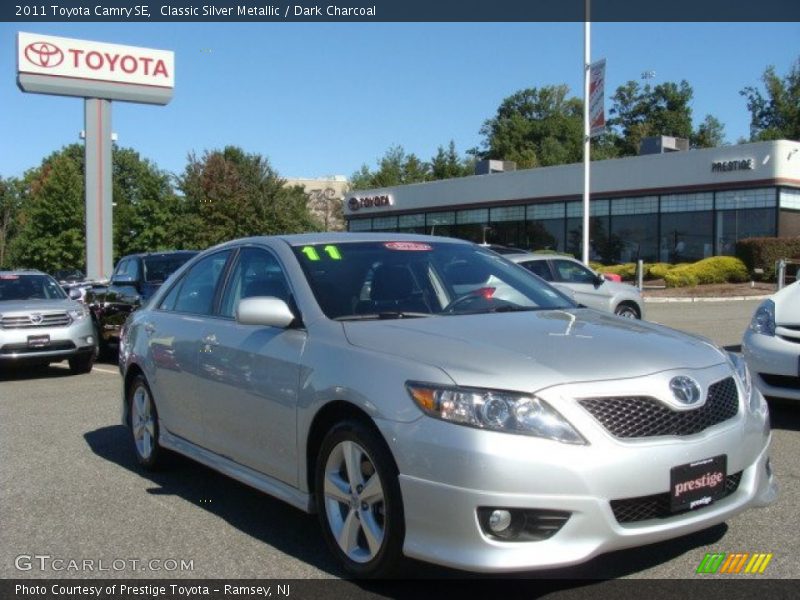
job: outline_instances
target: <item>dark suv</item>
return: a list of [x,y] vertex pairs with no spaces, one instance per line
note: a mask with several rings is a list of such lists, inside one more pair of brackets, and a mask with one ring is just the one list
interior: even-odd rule
[[110,344],[118,344],[121,328],[130,313],[145,303],[170,275],[191,258],[196,255],[197,251],[174,251],[170,252],[145,253],[126,256],[119,260],[107,287],[95,288],[87,293],[86,302],[90,309],[97,329],[98,341],[101,353],[106,352]]

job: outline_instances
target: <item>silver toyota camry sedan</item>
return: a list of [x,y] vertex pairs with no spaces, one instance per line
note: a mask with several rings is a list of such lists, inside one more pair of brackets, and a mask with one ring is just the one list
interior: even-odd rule
[[477,245],[443,238],[392,234],[324,234],[241,239],[206,250],[174,274],[144,308],[132,314],[124,329],[120,346],[124,422],[130,427],[136,455],[144,468],[156,468],[165,450],[177,452],[318,516],[324,538],[345,568],[354,576],[387,576],[405,556],[467,570],[501,572],[576,564],[611,550],[647,544],[705,529],[751,507],[769,505],[778,493],[769,462],[770,434],[768,410],[743,361],[705,340],[659,326],[584,309],[528,271]]

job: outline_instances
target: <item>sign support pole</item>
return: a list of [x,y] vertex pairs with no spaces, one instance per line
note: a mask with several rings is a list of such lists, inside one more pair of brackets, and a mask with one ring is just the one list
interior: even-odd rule
[[86,98],[84,110],[85,122],[85,187],[86,209],[86,245],[87,277],[91,280],[107,278],[111,275],[113,267],[112,192],[112,162],[111,101],[97,98]]

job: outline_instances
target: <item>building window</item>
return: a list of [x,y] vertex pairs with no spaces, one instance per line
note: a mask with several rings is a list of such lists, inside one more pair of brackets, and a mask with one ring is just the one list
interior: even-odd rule
[[660,209],[662,213],[684,212],[711,211],[713,208],[714,199],[712,191],[703,193],[681,194],[671,194],[661,196],[661,207]]
[[453,227],[455,223],[455,212],[451,211],[447,212],[442,212],[428,213],[426,216],[426,227],[427,231],[430,235],[449,236],[453,235]]
[[[619,241],[611,237],[609,231],[609,216],[590,216],[590,259],[610,264],[619,260],[620,248]],[[578,217],[567,218],[567,236],[566,251],[577,257],[581,257],[582,251],[583,220],[582,215]]]
[[524,221],[525,217],[525,206],[509,206],[511,207],[490,208],[490,221],[493,223],[511,221]]
[[[590,200],[590,217],[596,217],[607,216],[609,213],[609,200]],[[567,218],[583,218],[583,201],[578,202],[569,202],[566,204]]]
[[372,223],[372,229],[375,231],[396,231],[398,226],[398,219],[395,215],[390,217],[379,217],[373,218]]
[[719,210],[716,214],[716,233],[717,237],[716,254],[732,255],[735,253],[736,241],[752,237],[770,237],[776,235],[776,208],[761,208],[759,209],[729,210]]
[[406,233],[414,233],[423,234],[426,232],[425,225],[425,214],[400,215],[398,221],[398,231]]
[[630,214],[612,217],[609,237],[612,247],[611,258],[615,261],[626,263],[641,259],[648,262],[655,262],[658,258],[658,241],[657,232],[659,216],[654,214]]
[[565,215],[565,205],[562,201],[557,203],[548,203],[529,205],[528,208],[528,220],[563,219]]
[[771,208],[775,207],[776,201],[775,188],[758,188],[760,189],[736,190],[721,192],[717,192],[716,197],[716,210],[736,210],[758,208]]
[[792,210],[800,210],[800,190],[788,189],[782,189],[780,192],[780,208]]
[[638,215],[658,213],[658,196],[646,196],[644,197],[622,198],[616,198],[611,201],[611,216],[622,215]]
[[713,214],[711,210],[704,210],[695,212],[662,212],[660,219],[660,232],[659,261],[664,262],[678,263],[683,262],[693,262],[711,256],[713,252]]
[[372,230],[372,220],[369,218],[361,218],[357,219],[349,219],[349,230],[354,232],[359,231],[368,231]]

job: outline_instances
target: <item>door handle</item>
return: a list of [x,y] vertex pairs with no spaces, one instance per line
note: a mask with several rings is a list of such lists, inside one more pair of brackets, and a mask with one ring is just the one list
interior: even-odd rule
[[154,324],[149,322],[144,324],[144,328],[145,332],[149,335],[151,335],[155,332],[156,328]]

